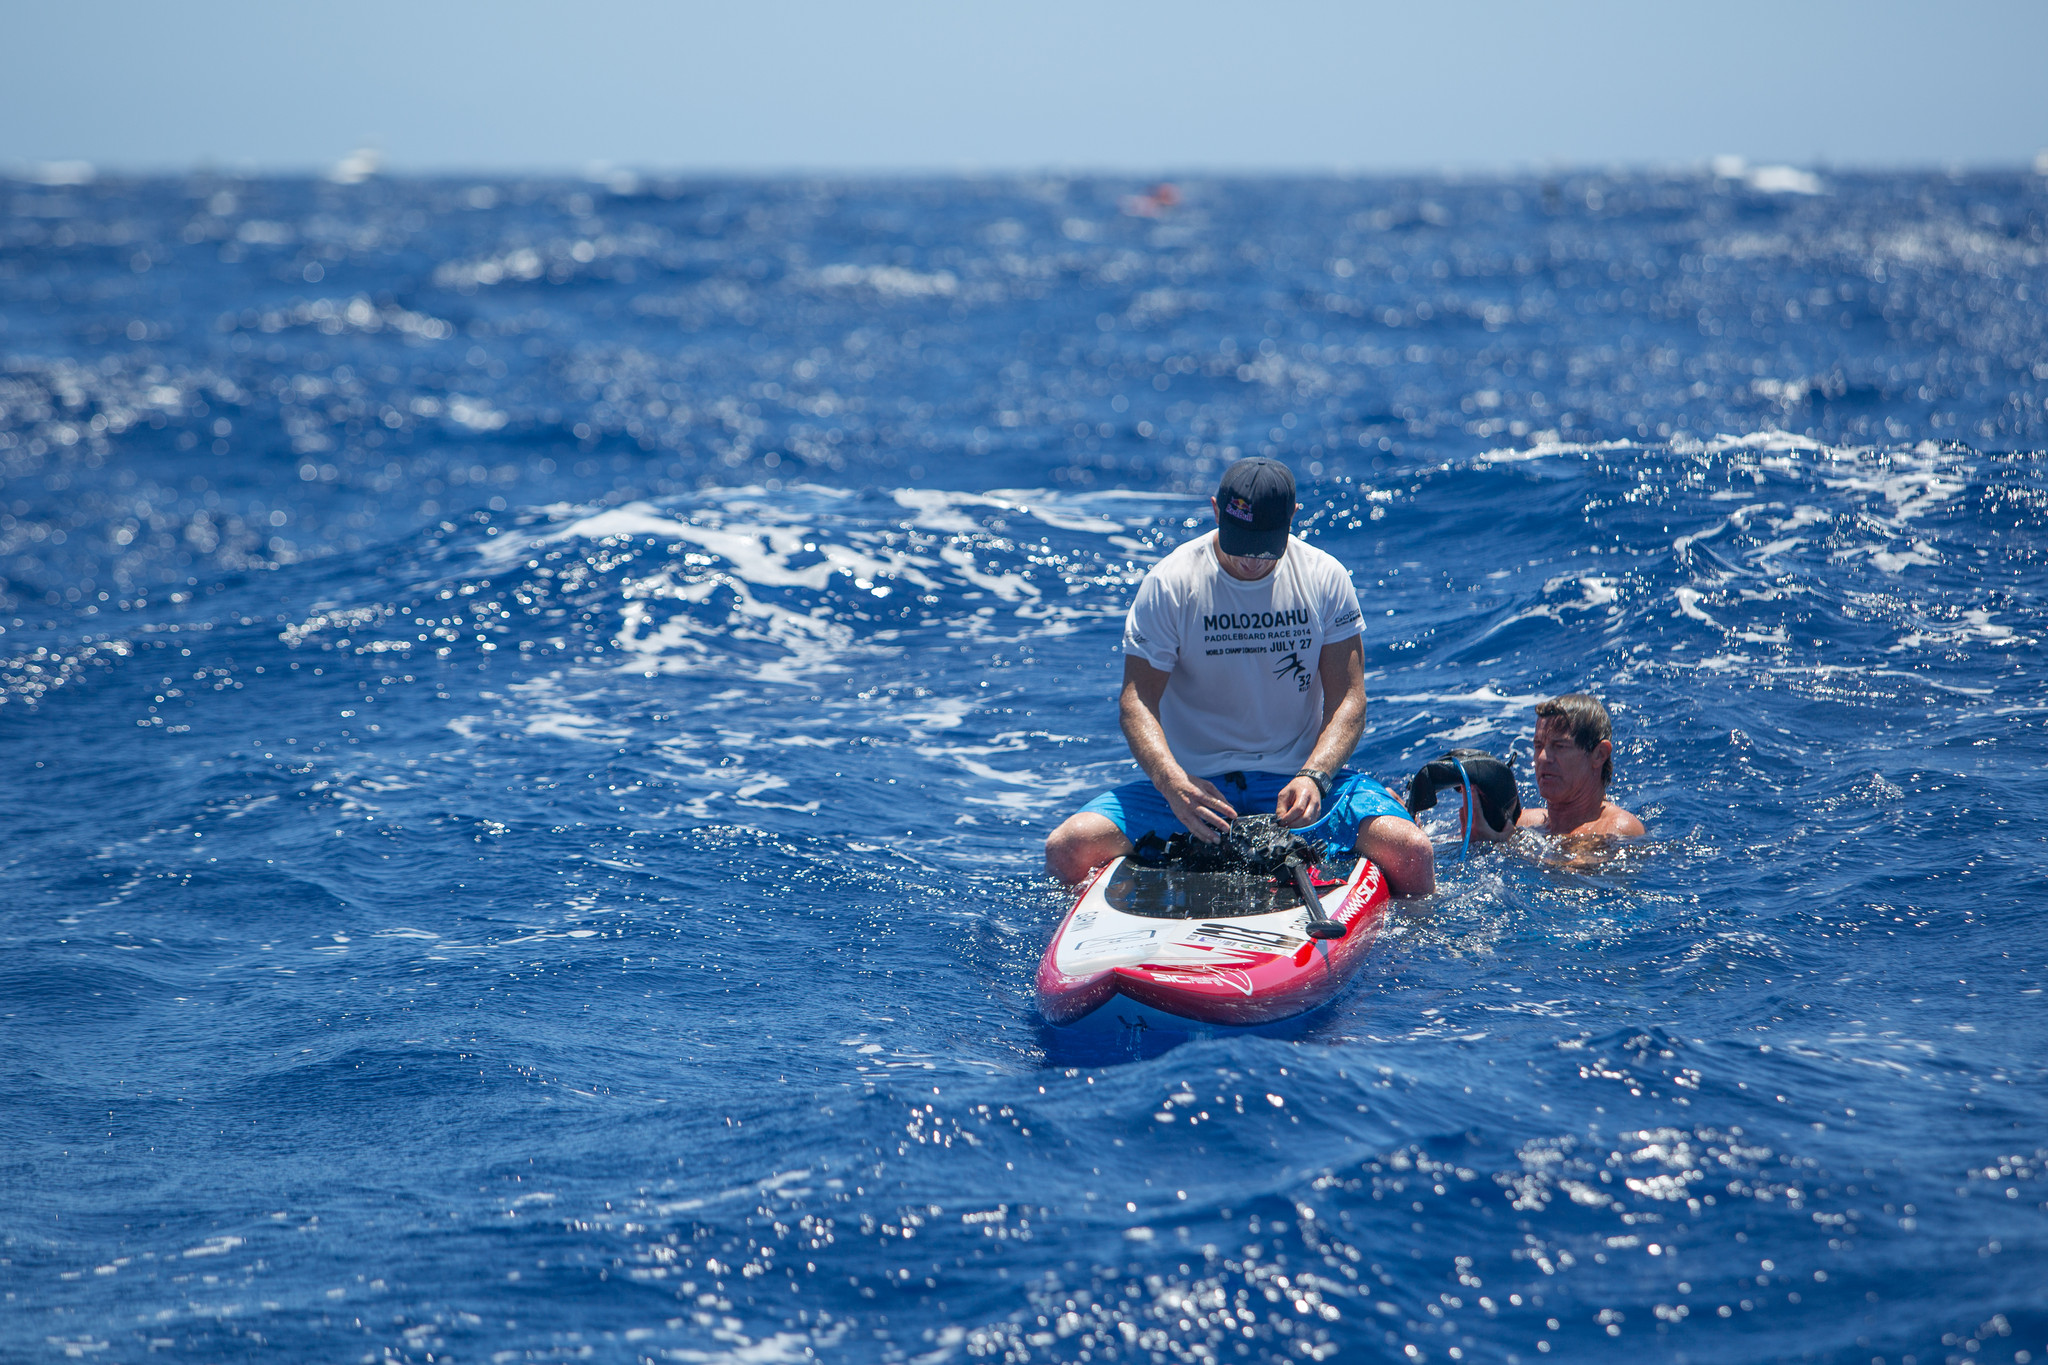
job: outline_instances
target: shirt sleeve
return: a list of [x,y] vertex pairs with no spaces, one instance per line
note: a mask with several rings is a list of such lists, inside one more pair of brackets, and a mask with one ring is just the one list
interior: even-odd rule
[[1135,656],[1163,672],[1170,672],[1178,662],[1180,643],[1179,621],[1168,591],[1157,572],[1147,574],[1140,584],[1134,601],[1127,615],[1122,648],[1127,656]]
[[1334,558],[1329,561],[1329,571],[1326,590],[1322,595],[1325,603],[1324,620],[1324,645],[1344,642],[1362,634],[1362,612],[1356,589],[1349,575]]

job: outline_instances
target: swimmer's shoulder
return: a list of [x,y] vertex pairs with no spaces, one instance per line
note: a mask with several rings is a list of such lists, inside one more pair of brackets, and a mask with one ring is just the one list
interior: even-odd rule
[[1599,817],[1585,827],[1586,832],[1592,832],[1619,838],[1638,838],[1646,834],[1646,827],[1634,814],[1610,802],[1605,805]]
[[[1568,837],[1591,835],[1618,838],[1637,838],[1646,834],[1646,828],[1636,816],[1609,801],[1595,818],[1570,830]],[[1547,808],[1525,809],[1518,820],[1519,827],[1546,833],[1551,833]]]

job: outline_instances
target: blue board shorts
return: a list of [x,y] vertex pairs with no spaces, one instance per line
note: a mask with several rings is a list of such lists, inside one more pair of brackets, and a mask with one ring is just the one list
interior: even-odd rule
[[[1359,829],[1377,817],[1390,815],[1413,821],[1405,806],[1381,782],[1346,768],[1334,776],[1331,792],[1318,821],[1298,832],[1308,841],[1325,840],[1333,853],[1348,853],[1355,845]],[[1165,797],[1147,778],[1120,785],[1094,798],[1081,809],[1108,817],[1134,845],[1153,833],[1163,840],[1186,831]],[[1238,814],[1272,814],[1276,809],[1278,796],[1295,775],[1255,771],[1209,775],[1206,779],[1218,788]]]

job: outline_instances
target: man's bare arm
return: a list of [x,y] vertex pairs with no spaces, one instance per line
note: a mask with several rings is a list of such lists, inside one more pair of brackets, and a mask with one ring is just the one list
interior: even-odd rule
[[[1324,724],[1306,766],[1334,775],[1348,761],[1362,735],[1366,719],[1367,701],[1363,675],[1362,639],[1357,637],[1323,646],[1318,659],[1318,671],[1324,690]],[[1314,822],[1321,814],[1321,796],[1312,781],[1302,778],[1289,783],[1281,792],[1276,810],[1281,822],[1296,829]]]
[[1120,723],[1134,758],[1171,806],[1176,817],[1195,837],[1210,843],[1217,842],[1237,814],[1213,784],[1185,772],[1170,752],[1159,718],[1159,708],[1170,674],[1127,654],[1120,703]]

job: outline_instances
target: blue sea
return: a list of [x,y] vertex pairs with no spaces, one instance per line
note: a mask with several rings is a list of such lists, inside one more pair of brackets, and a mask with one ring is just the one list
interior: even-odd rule
[[[0,1359],[27,1361],[1207,1362],[1318,1361],[2022,1362],[2048,1358],[2047,692],[2048,180],[2023,173],[1855,174],[1730,167],[1696,172],[1148,182],[1082,178],[566,180],[167,178],[0,188]],[[1535,700],[1590,688],[1616,715],[1616,795],[1651,834],[1608,865],[1560,868],[1522,848],[1462,859],[1439,809],[1440,891],[1396,909],[1352,986],[1289,1033],[1090,1054],[1037,1016],[1031,980],[1068,897],[1039,868],[1043,835],[1095,791],[1134,775],[1113,714],[1122,613],[1148,564],[1203,528],[1218,471],[1239,454],[1276,455],[1298,473],[1306,536],[1349,566],[1365,604],[1369,724],[1356,764],[1395,785],[1453,744],[1527,755]]]

